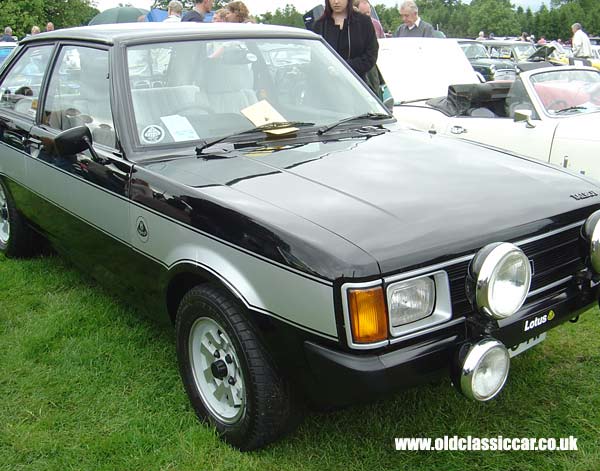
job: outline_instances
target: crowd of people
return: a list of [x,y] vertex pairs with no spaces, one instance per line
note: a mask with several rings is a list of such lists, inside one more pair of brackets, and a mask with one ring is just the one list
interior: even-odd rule
[[[13,29],[9,26],[5,26],[4,33],[0,41],[5,42],[15,42],[19,40],[13,33]],[[26,36],[32,35],[36,35],[42,32],[41,31],[40,27],[36,25],[31,27],[31,32]],[[47,22],[45,32],[54,31],[54,24],[51,22]]]
[[[372,7],[368,0],[325,0],[324,14],[312,24],[312,30],[321,35],[375,91],[379,90],[381,76],[375,68],[378,54],[378,38],[386,37],[383,27],[377,19],[372,17]],[[436,37],[433,26],[420,18],[418,7],[414,0],[407,0],[400,3],[399,10],[402,23],[393,34],[394,37]],[[167,17],[163,22],[205,22],[213,7],[214,0],[196,0],[193,8],[184,14],[182,1],[172,0],[168,4]],[[234,0],[212,14],[211,22],[249,23],[255,21],[243,1]],[[575,57],[587,59],[592,56],[590,41],[579,22],[572,25],[572,49]],[[7,26],[1,41],[16,41],[12,28]],[[536,42],[534,36],[523,32],[520,39],[524,41]],[[35,24],[31,29],[31,35],[39,34],[41,30]],[[482,30],[477,39],[493,39],[493,32],[486,38]],[[45,31],[54,31],[54,24],[48,21]],[[542,36],[536,43],[543,44],[547,41]]]
[[[213,5],[213,0],[196,0],[194,7],[189,12],[183,13],[183,4],[178,0],[171,0],[168,5],[168,15],[164,22],[205,22],[207,16],[212,9]],[[250,14],[248,9],[244,2],[235,0],[230,2],[220,9],[215,12],[212,17],[212,22],[246,23],[254,21]]]
[[[588,35],[584,32],[581,23],[574,23],[571,27],[573,35],[571,39],[563,42],[561,38],[549,41],[544,34],[538,39],[532,34],[526,32],[522,32],[521,36],[517,38],[517,41],[526,42],[540,46],[552,43],[558,43],[559,45],[570,46],[573,54],[573,57],[581,59],[588,59],[593,58],[591,41]],[[477,40],[491,40],[496,39],[493,32],[486,36],[484,31],[480,31]]]
[[[556,39],[557,44],[571,46],[574,58],[589,59],[593,57],[592,53],[591,42],[588,35],[584,32],[581,23],[574,23],[571,28],[573,34],[572,39],[567,41],[564,44],[561,38]],[[543,34],[537,41],[534,35],[530,35],[526,32],[522,32],[521,36],[517,40],[541,46],[554,41],[548,41]],[[490,33],[488,37],[486,37],[484,32],[480,30],[477,40],[495,39],[493,33]]]

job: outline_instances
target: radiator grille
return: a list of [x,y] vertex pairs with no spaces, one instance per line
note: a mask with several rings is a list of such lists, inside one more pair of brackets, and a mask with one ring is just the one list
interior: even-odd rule
[[[534,274],[531,285],[530,291],[535,291],[572,275],[584,268],[585,264],[579,241],[581,225],[519,246],[533,263]],[[466,278],[470,261],[464,261],[446,268],[450,284],[454,317],[461,317],[473,311],[466,294]],[[560,285],[544,292],[544,296],[560,289]]]

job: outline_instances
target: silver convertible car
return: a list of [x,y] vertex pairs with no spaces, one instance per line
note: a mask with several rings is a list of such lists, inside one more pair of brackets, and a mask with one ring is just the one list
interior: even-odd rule
[[[600,145],[600,135],[597,131],[600,125],[600,71],[590,67],[548,65],[544,67],[520,72],[515,81],[496,81],[482,84],[464,62],[461,51],[453,40],[410,38],[406,42],[395,39],[380,40],[380,54],[378,63],[395,101],[394,114],[396,118],[414,128],[478,142],[551,163],[600,179],[600,163],[597,156]],[[433,58],[437,58],[437,65],[444,73],[429,72]]]
[[600,188],[594,181],[538,161],[400,126],[373,93],[319,36],[305,30],[254,25],[134,24],[65,29],[24,39],[0,70],[0,252],[9,257],[33,255],[44,241],[134,306],[174,325],[179,372],[194,411],[229,443],[244,450],[261,447],[281,437],[299,420],[303,400],[329,407],[372,399],[437,378],[448,378],[466,398],[485,402],[499,395],[507,383],[512,357],[544,340],[547,331],[576,318],[598,302],[600,274]]

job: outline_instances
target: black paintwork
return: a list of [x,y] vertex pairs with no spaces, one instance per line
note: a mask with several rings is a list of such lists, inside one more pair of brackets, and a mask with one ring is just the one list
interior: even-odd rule
[[[513,61],[499,58],[483,57],[479,57],[471,58],[467,56],[467,58],[475,71],[481,73],[485,80],[488,81],[494,80],[494,73],[491,69],[502,70],[506,69],[515,70],[515,66]],[[473,43],[478,44],[482,43],[479,41],[461,41],[458,41],[460,45]]]
[[[600,206],[599,197],[579,201],[569,196],[599,189],[591,180],[538,162],[464,142],[406,130],[388,123],[389,133],[367,134],[344,126],[319,137],[315,132],[276,142],[277,147],[267,148],[232,149],[215,158],[196,156],[193,148],[178,147],[176,154],[163,151],[134,152],[121,87],[118,56],[113,63],[115,125],[121,149],[97,148],[98,159],[85,151],[75,155],[57,155],[52,143],[58,132],[26,119],[0,114],[0,145],[23,154],[23,167],[34,161],[132,205],[140,206],[178,224],[318,282],[331,282],[336,308],[336,316],[340,342],[331,342],[261,313],[249,311],[261,335],[288,376],[299,382],[316,401],[348,402],[421,381],[426,375],[447,369],[460,343],[479,338],[490,325],[482,326],[477,315],[439,331],[413,338],[375,352],[348,352],[341,312],[340,286],[346,281],[371,280],[471,254],[490,242],[520,240],[581,221]],[[55,247],[116,291],[148,309],[172,318],[179,299],[196,281],[221,282],[193,259],[171,271],[164,264],[134,250],[130,243],[105,233],[36,194],[35,188],[15,182],[16,176],[4,175],[19,207],[33,227],[45,235]],[[560,293],[535,299],[508,327],[491,332],[510,346],[528,337],[522,323],[554,308],[557,320],[540,329],[551,328],[598,298],[598,292],[587,283],[572,283]],[[149,30],[144,26],[113,25],[51,33],[24,42],[77,39],[110,45],[143,40]],[[157,40],[178,36],[237,35],[243,30],[233,27],[220,30],[188,28],[180,31],[166,25]],[[277,29],[259,29],[243,24],[244,34],[314,37],[309,33]]]
[[[281,150],[257,157],[236,150],[226,159],[210,160],[183,158],[146,166],[154,175],[148,185],[159,186],[161,177],[180,182],[179,196],[198,209],[199,218],[187,223],[204,231],[283,263],[286,258],[274,255],[272,247],[252,246],[254,241],[268,241],[296,258],[295,267],[331,280],[343,277],[374,277],[472,252],[493,241],[514,241],[580,220],[600,203],[598,198],[576,201],[568,195],[596,187],[590,181],[531,160],[518,158],[504,153],[487,151],[478,146],[419,133],[399,130],[380,136],[322,143],[312,152],[302,149]],[[241,196],[247,201],[243,212],[228,211]],[[232,233],[229,227],[242,227],[243,233]],[[140,181],[145,178],[139,169],[135,175]],[[221,217],[206,217],[213,210]],[[590,207],[581,214],[573,211]]]

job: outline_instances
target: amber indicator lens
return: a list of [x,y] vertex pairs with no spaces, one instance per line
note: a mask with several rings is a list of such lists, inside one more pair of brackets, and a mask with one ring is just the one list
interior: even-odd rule
[[383,289],[380,287],[370,289],[352,290],[348,290],[348,298],[352,332],[354,342],[359,343],[371,343],[387,339],[388,335],[387,313],[386,310]]

